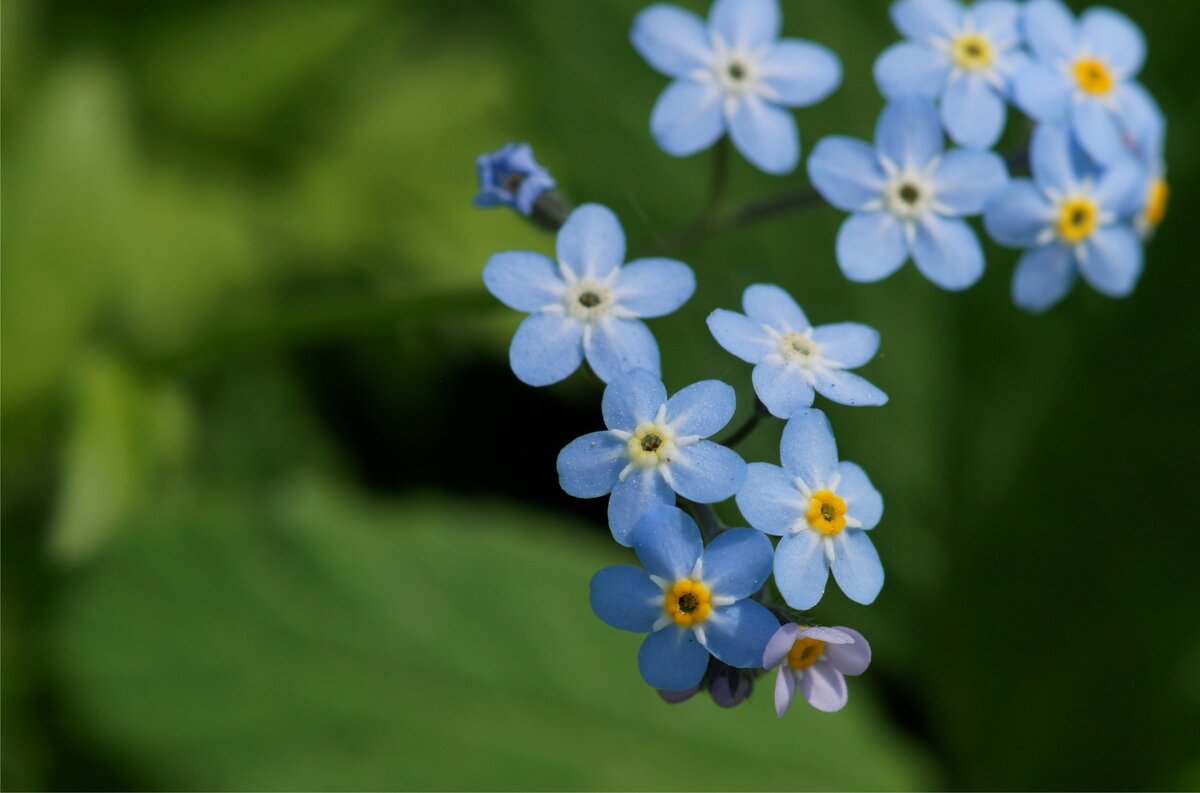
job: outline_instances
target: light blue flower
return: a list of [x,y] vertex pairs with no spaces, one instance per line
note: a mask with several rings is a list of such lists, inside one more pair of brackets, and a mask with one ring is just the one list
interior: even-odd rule
[[722,309],[714,310],[708,318],[708,326],[719,344],[735,356],[755,365],[752,378],[756,394],[773,416],[789,419],[797,409],[812,406],[816,392],[836,403],[850,405],[881,405],[887,402],[887,395],[866,380],[845,370],[864,365],[873,358],[879,347],[879,332],[865,325],[849,322],[812,327],[800,307],[787,292],[775,285],[758,284],[747,287],[742,298],[745,315]]
[[1032,0],[1025,7],[1023,21],[1025,37],[1034,57],[1017,74],[1015,80],[1015,101],[1024,111],[1040,122],[1063,122],[1070,128],[1090,156],[1100,163],[1109,164],[1126,154],[1123,136],[1127,129],[1131,109],[1148,101],[1145,90],[1135,79],[1145,61],[1146,45],[1141,32],[1125,15],[1111,9],[1099,7],[1088,9],[1077,22],[1067,7],[1057,0]]
[[1131,104],[1128,118],[1130,135],[1136,155],[1146,169],[1145,197],[1143,206],[1135,218],[1135,227],[1142,239],[1147,241],[1166,217],[1170,192],[1168,184],[1165,154],[1166,119],[1157,104],[1149,94],[1143,94],[1140,101]]
[[962,290],[974,284],[984,272],[984,257],[977,235],[961,217],[980,214],[989,198],[1006,183],[1008,176],[1003,160],[992,152],[957,149],[943,152],[944,140],[936,109],[931,100],[912,96],[888,103],[877,122],[874,148],[862,141],[838,136],[823,138],[807,161],[811,182],[824,198],[838,208],[854,212],[841,226],[836,245],[838,262],[844,274],[852,281],[871,282],[891,276],[911,255],[921,273],[935,284],[949,290]]
[[513,207],[526,216],[531,216],[536,201],[542,194],[554,188],[556,183],[550,172],[536,162],[530,144],[509,143],[495,152],[480,155],[476,161],[480,191],[473,201],[477,207],[486,208],[502,205]]
[[780,592],[791,607],[803,610],[816,606],[824,592],[830,571],[845,594],[857,603],[871,604],[883,586],[884,574],[880,559],[867,533],[881,521],[884,501],[861,467],[851,462],[839,462],[835,440],[827,417],[818,409],[798,411],[786,424],[781,441],[781,467],[765,463],[752,463],[748,468],[745,483],[735,498],[740,511],[753,527],[768,534],[782,536],[775,553],[774,574]]
[[780,623],[764,606],[748,598],[761,588],[770,574],[772,546],[764,535],[747,527],[725,530],[705,548],[698,528],[692,519],[676,507],[659,507],[640,519],[633,533],[633,546],[645,569],[626,565],[605,567],[592,578],[590,599],[593,610],[605,623],[622,630],[647,634],[638,654],[639,670],[647,683],[663,691],[685,691],[701,682],[711,655],[728,665],[740,668],[761,668],[766,647]]
[[669,399],[658,377],[645,370],[636,370],[610,382],[602,398],[602,413],[607,430],[584,435],[567,445],[559,454],[557,468],[562,489],[579,498],[595,498],[611,493],[607,515],[614,538],[622,545],[629,546],[634,525],[651,507],[674,504],[674,493],[697,503],[714,503],[730,498],[742,484],[747,466],[734,451],[704,439],[721,430],[732,418],[735,408],[735,391],[727,384],[711,379],[684,388]]
[[1017,265],[1012,284],[1013,300],[1022,308],[1036,312],[1045,311],[1060,301],[1072,287],[1077,271],[1095,290],[1112,297],[1124,297],[1133,291],[1143,266],[1143,249],[1131,221],[1144,202],[1145,169],[1129,156],[1098,172],[1075,145],[1064,125],[1044,124],[1035,131],[1030,150],[1032,179],[1016,179],[988,205],[984,225],[998,243],[1027,250]]
[[941,119],[950,137],[960,145],[981,148],[993,148],[1003,131],[1006,119],[1006,105],[1015,73],[1029,60],[1021,48],[1020,5],[1012,0],[985,0],[967,7],[952,0],[901,0],[891,7],[892,20],[908,40],[891,46],[875,61],[874,74],[881,91],[889,100],[912,94],[940,100]]
[[540,387],[561,381],[574,372],[585,358],[595,373],[607,383],[632,368],[641,368],[657,374],[660,370],[659,350],[654,337],[640,318],[660,317],[675,311],[691,297],[695,287],[694,275],[688,265],[666,258],[641,258],[624,266],[625,235],[615,215],[602,205],[584,204],[571,213],[557,236],[557,264],[542,254],[525,250],[495,254],[484,268],[483,279],[490,292],[512,309],[531,313],[518,328],[510,348],[510,362],[515,375],[525,383]]
[[784,108],[810,106],[827,97],[841,82],[841,65],[836,55],[821,45],[797,39],[780,39],[781,17],[778,0],[716,0],[706,23],[693,13],[673,5],[656,4],[639,13],[631,32],[632,44],[654,69],[676,80],[662,93],[651,115],[651,131],[658,144],[671,155],[683,157],[710,147],[727,131],[737,149],[758,168],[773,175],[791,172],[799,162],[800,146],[795,120]]
[[775,705],[778,717],[782,717],[790,706],[798,690],[813,707],[826,712],[835,712],[844,707],[849,697],[845,677],[861,675],[871,663],[871,647],[861,633],[845,626],[833,627],[805,626],[789,623],[782,626],[768,643],[763,660],[765,669],[778,668],[775,691]]

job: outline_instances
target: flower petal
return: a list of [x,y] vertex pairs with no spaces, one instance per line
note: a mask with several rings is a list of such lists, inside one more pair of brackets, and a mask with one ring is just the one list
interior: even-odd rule
[[820,140],[814,148],[808,159],[807,169],[812,184],[826,201],[840,209],[848,211],[859,211],[870,202],[880,198],[884,189],[886,178],[874,149],[863,141],[841,136],[830,136]]
[[790,294],[778,286],[771,284],[752,284],[743,292],[743,306],[747,315],[754,321],[773,328],[781,333],[806,331],[811,325],[803,311]]
[[987,149],[995,146],[1004,129],[1006,118],[1006,106],[1004,100],[997,92],[995,88],[980,75],[970,74],[952,82],[944,94],[940,108],[941,117],[951,139],[961,145],[978,149]]
[[1123,138],[1118,119],[1105,103],[1097,100],[1088,99],[1073,104],[1071,113],[1072,127],[1079,142],[1090,157],[1102,164],[1111,164],[1128,153]]
[[715,609],[705,624],[706,644],[712,655],[730,666],[752,669],[761,668],[764,651],[768,642],[779,626],[779,621],[766,607],[755,601],[746,599],[725,607]]
[[639,424],[654,420],[661,406],[667,402],[667,392],[660,379],[651,372],[644,370],[635,370],[611,381],[605,389],[602,399],[602,413],[606,427],[613,430],[633,431]]
[[769,669],[779,666],[784,663],[793,645],[801,633],[802,629],[797,623],[786,623],[779,628],[769,641],[765,649],[762,664],[764,669]]
[[704,66],[711,59],[711,47],[704,21],[696,14],[673,5],[657,4],[642,10],[635,19],[631,32],[631,42],[640,55],[656,70],[671,77],[682,77]]
[[567,288],[554,263],[547,257],[539,253],[527,251],[511,251],[492,255],[484,269],[483,280],[488,290],[504,304],[519,311],[531,312],[560,301]]
[[674,312],[690,299],[695,290],[695,278],[692,270],[688,265],[672,259],[660,258],[645,258],[632,261],[621,269],[614,290],[614,297],[622,308],[644,318],[660,317]]
[[836,491],[846,502],[848,516],[860,522],[862,530],[869,530],[878,525],[883,513],[884,505],[882,496],[873,485],[864,470],[853,462],[843,461],[838,463],[838,473],[841,479]]
[[692,687],[699,683],[708,666],[709,652],[696,639],[693,631],[673,624],[661,630],[648,634],[640,647],[638,657],[639,669],[645,681],[655,688],[668,691],[681,691]]
[[1128,296],[1134,289],[1143,268],[1143,247],[1135,232],[1127,226],[1114,226],[1099,230],[1086,242],[1086,255],[1079,263],[1079,269],[1082,276],[1093,288],[1105,295],[1116,298]]
[[714,595],[726,596],[741,600],[757,592],[766,582],[771,573],[774,551],[772,544],[762,532],[747,528],[732,528],[721,533],[706,548],[703,557],[703,580]]
[[1077,175],[1080,170],[1079,153],[1072,141],[1070,133],[1064,125],[1056,124],[1041,124],[1033,133],[1030,150],[1030,165],[1033,176],[1039,187],[1063,193],[1073,192],[1077,187],[1079,180]]
[[877,121],[875,138],[877,151],[899,168],[921,168],[943,151],[944,141],[941,124],[936,107],[930,99],[910,95],[888,102]]
[[1043,192],[1028,179],[1014,179],[985,206],[984,226],[990,236],[998,243],[1012,247],[1028,247],[1034,245],[1036,241],[1054,221],[1054,210]]
[[712,334],[720,346],[737,357],[749,363],[758,363],[776,347],[776,343],[763,329],[762,325],[739,313],[723,309],[715,309],[706,320]]
[[836,54],[826,47],[809,41],[786,39],[778,42],[760,63],[760,77],[767,88],[773,93],[772,100],[786,106],[796,107],[812,105],[826,98],[840,85],[842,78],[842,69],[840,61]]
[[919,223],[913,251],[913,258],[919,270],[933,283],[947,290],[963,290],[975,284],[983,274],[984,268],[983,250],[973,229],[964,220],[928,214]]
[[592,203],[580,206],[571,213],[558,233],[556,245],[558,261],[583,278],[601,279],[624,262],[626,242],[623,230],[615,214],[609,208]]
[[809,529],[784,536],[777,546],[774,563],[774,573],[776,584],[785,600],[792,608],[803,610],[811,609],[819,602],[825,590],[829,574],[829,566],[824,553],[822,537]]
[[651,468],[631,473],[624,481],[619,481],[614,487],[608,504],[608,516],[610,528],[614,538],[620,544],[627,547],[633,544],[632,535],[639,520],[649,511],[657,507],[670,506],[675,503],[674,492],[661,476]]
[[1003,49],[1016,46],[1021,41],[1020,20],[1022,9],[1021,4],[1012,0],[983,0],[971,5],[971,13],[974,18],[976,29],[988,36],[994,46]]
[[710,11],[709,20],[709,30],[711,34],[719,35],[730,48],[748,51],[772,42],[779,37],[782,24],[780,8],[777,0],[717,0]]
[[732,386],[717,380],[706,380],[688,386],[676,393],[667,401],[666,421],[677,434],[683,436],[693,435],[705,438],[721,430],[732,419],[736,406],[736,394]]
[[781,667],[777,674],[774,699],[777,716],[781,717],[786,713],[794,699],[796,688],[795,677],[789,667]]
[[607,383],[625,373],[635,369],[644,369],[657,376],[660,372],[660,357],[658,347],[653,335],[644,323],[635,319],[622,319],[610,317],[594,325],[589,342],[585,341],[585,351],[588,363],[600,379]]
[[652,110],[651,119],[651,132],[658,145],[669,154],[678,157],[687,156],[708,148],[725,132],[725,125],[720,102],[721,94],[714,84],[682,79],[674,82],[663,91]]
[[1076,25],[1070,11],[1059,0],[1032,0],[1027,3],[1024,11],[1023,26],[1026,41],[1034,53],[1039,59],[1048,63],[1058,63],[1071,57],[1076,51]]
[[851,406],[880,406],[889,402],[887,394],[864,378],[851,372],[837,369],[822,369],[814,371],[814,389],[827,399],[840,404]]
[[1090,52],[1102,57],[1118,78],[1127,78],[1138,74],[1145,60],[1146,42],[1141,30],[1124,14],[1113,9],[1102,7],[1093,7],[1084,12],[1080,20],[1079,41]]
[[672,506],[656,507],[647,512],[638,522],[632,536],[634,549],[647,572],[672,582],[689,576],[704,551],[701,533],[694,520],[682,510]]
[[831,425],[825,413],[818,409],[812,408],[796,412],[786,423],[781,440],[781,460],[785,469],[800,479],[814,491],[828,485],[838,466],[837,448]]
[[903,40],[885,49],[875,62],[873,69],[874,77],[881,93],[888,99],[895,99],[907,95],[917,95],[933,99],[941,94],[951,69],[951,62],[945,53],[925,45]]
[[1042,63],[1035,61],[1027,61],[1014,73],[1012,90],[1015,102],[1020,108],[1035,120],[1043,122],[1053,122],[1065,119],[1069,110],[1074,87],[1066,75]]
[[582,337],[582,325],[576,320],[561,314],[535,313],[528,316],[521,324],[515,334],[510,347],[510,364],[517,378],[528,385],[537,386],[549,385],[563,380],[575,371],[583,360]]
[[836,241],[836,251],[838,263],[845,277],[852,281],[863,283],[879,281],[895,273],[909,257],[908,247],[905,241],[902,226],[890,213],[876,211],[856,213],[848,217],[841,226]]
[[877,330],[864,324],[852,322],[844,322],[823,325],[815,328],[813,332],[813,340],[820,346],[822,357],[828,360],[836,361],[840,367],[851,369],[867,364],[876,354],[880,345],[880,335]]
[[831,565],[834,578],[846,596],[857,603],[868,605],[876,599],[884,583],[884,573],[879,556],[868,534],[863,530],[846,529],[833,538],[834,556]]
[[560,485],[568,494],[581,498],[593,498],[609,494],[617,482],[620,472],[628,462],[627,445],[607,431],[588,433],[576,439],[563,448],[556,459]]
[[675,491],[687,499],[700,503],[714,503],[726,500],[736,493],[744,481],[746,465],[743,459],[734,451],[707,440],[701,440],[678,450],[669,465]]
[[808,505],[794,484],[794,477],[781,467],[766,463],[757,462],[748,464],[744,483],[736,496],[736,503],[744,518],[757,530],[773,535],[786,535],[805,513]]
[[729,120],[730,136],[735,146],[747,160],[766,173],[780,175],[792,171],[799,161],[800,143],[795,120],[789,112],[754,95],[749,95],[738,102]]
[[1148,175],[1146,169],[1133,157],[1126,156],[1118,160],[1104,171],[1096,186],[1093,196],[1104,209],[1126,217],[1137,211],[1144,199]]
[[1015,304],[1028,311],[1036,313],[1044,312],[1062,300],[1074,285],[1076,270],[1071,251],[1060,243],[1052,243],[1026,252],[1019,261],[1012,282],[1012,294]]
[[835,712],[841,710],[846,704],[848,697],[847,687],[843,675],[827,663],[817,663],[805,670],[799,681],[799,690],[811,706],[825,712]]
[[815,391],[802,367],[785,362],[767,361],[756,366],[752,373],[752,380],[757,397],[772,415],[778,418],[786,419],[801,408],[811,407],[815,398]]
[[617,629],[635,632],[649,632],[654,623],[664,612],[663,592],[650,578],[645,570],[631,565],[616,565],[601,569],[592,578],[590,584],[590,603],[595,614],[607,624]]
[[961,14],[961,6],[949,0],[901,0],[890,7],[890,15],[895,25],[906,37],[919,41],[926,41],[934,37],[947,38],[953,35],[960,26]]
[[871,659],[871,649],[869,644],[862,634],[851,628],[841,626],[836,629],[848,635],[854,640],[850,643],[828,644],[825,649],[829,664],[836,670],[844,675],[856,676],[862,674],[869,666]]

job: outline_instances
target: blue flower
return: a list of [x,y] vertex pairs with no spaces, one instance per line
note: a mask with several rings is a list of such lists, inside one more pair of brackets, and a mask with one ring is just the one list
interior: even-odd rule
[[740,510],[753,527],[768,534],[782,536],[775,553],[774,570],[776,584],[788,604],[797,609],[811,609],[822,598],[830,571],[845,594],[857,603],[871,604],[883,586],[884,574],[880,559],[867,533],[881,521],[884,501],[861,467],[851,462],[839,462],[835,440],[827,417],[818,409],[799,410],[786,424],[781,441],[782,467],[764,463],[749,464],[745,483],[735,498]]
[[480,191],[473,201],[477,207],[486,208],[502,205],[513,207],[526,216],[531,216],[535,202],[545,192],[554,188],[556,183],[549,171],[537,163],[529,144],[508,143],[496,152],[480,155],[476,161]]
[[1063,122],[1069,126],[1089,155],[1098,162],[1108,164],[1122,157],[1126,150],[1123,139],[1133,106],[1147,102],[1145,89],[1134,80],[1143,65],[1146,52],[1145,41],[1139,29],[1123,14],[1108,8],[1093,8],[1085,12],[1077,23],[1066,6],[1056,0],[1031,0],[1025,8],[1023,20],[1025,36],[1034,58],[1017,73],[1015,80],[1015,101],[1024,111],[1040,122]]
[[518,251],[494,254],[482,273],[487,289],[510,308],[531,313],[518,328],[510,348],[510,362],[515,375],[528,385],[543,386],[563,380],[575,371],[584,359],[605,383],[636,367],[659,373],[660,357],[656,340],[640,318],[660,317],[675,311],[690,298],[696,285],[691,269],[681,262],[663,258],[638,259],[624,266],[625,235],[615,215],[602,205],[586,204],[571,213],[557,235],[557,264],[538,252]]
[[1028,311],[1043,312],[1060,301],[1073,286],[1077,270],[1095,290],[1114,298],[1131,294],[1143,267],[1143,250],[1131,220],[1144,201],[1145,169],[1128,156],[1100,173],[1086,161],[1063,125],[1045,124],[1036,129],[1030,151],[1033,179],[1016,179],[988,205],[984,227],[998,243],[1012,247],[1028,249],[1019,261],[1012,283],[1013,300]]
[[732,497],[743,482],[747,465],[734,451],[704,439],[724,428],[735,411],[735,391],[728,385],[715,380],[698,382],[667,398],[666,390],[656,376],[645,370],[635,370],[611,382],[603,394],[602,411],[607,430],[584,435],[567,445],[558,456],[557,467],[562,489],[579,498],[595,498],[611,493],[608,514],[613,537],[627,547],[636,522],[652,507],[674,504],[674,493],[698,503],[715,503]]
[[836,55],[821,45],[802,40],[780,39],[781,17],[778,0],[717,0],[710,12],[707,24],[693,13],[669,4],[656,4],[639,13],[631,32],[632,44],[654,69],[676,80],[662,93],[651,115],[651,131],[658,144],[671,155],[683,157],[710,147],[727,131],[736,147],[753,165],[773,175],[791,172],[799,162],[800,145],[795,121],[784,108],[814,105],[829,95],[841,82],[841,65]]
[[877,122],[874,148],[862,141],[838,136],[821,139],[808,161],[809,176],[816,189],[834,206],[854,213],[842,225],[836,243],[838,263],[851,281],[868,282],[884,279],[900,268],[911,255],[921,273],[941,288],[958,291],[974,284],[984,272],[984,257],[978,238],[962,217],[981,213],[988,199],[1007,182],[1008,174],[1002,159],[992,152],[956,149],[943,153],[944,141],[936,109],[930,99],[908,97],[888,103]]
[[966,8],[952,0],[899,0],[890,10],[897,28],[909,39],[885,50],[875,63],[874,74],[881,91],[889,100],[912,94],[940,100],[941,119],[950,137],[960,145],[981,148],[993,148],[1003,131],[1006,119],[1006,101],[1010,95],[1012,77],[1029,60],[1021,49],[1020,5],[1012,0],[985,0]]
[[1143,206],[1135,220],[1135,226],[1141,238],[1145,240],[1151,237],[1165,218],[1170,193],[1167,178],[1165,154],[1166,121],[1157,103],[1146,93],[1143,97],[1146,103],[1136,102],[1130,107],[1129,126],[1134,152],[1146,169],[1145,197]]
[[647,683],[663,691],[683,691],[700,684],[711,655],[728,665],[740,668],[761,668],[766,647],[780,623],[764,606],[748,598],[762,587],[770,573],[772,546],[764,535],[747,527],[725,530],[705,548],[698,528],[693,520],[676,507],[659,507],[640,520],[633,534],[633,546],[645,569],[627,565],[610,566],[599,571],[590,582],[590,603],[596,615],[613,628],[647,634],[638,654],[639,670]]
[[887,402],[887,395],[866,380],[845,370],[864,365],[873,358],[879,347],[880,338],[877,330],[858,323],[839,323],[812,328],[800,306],[782,289],[775,285],[757,284],[746,288],[743,297],[744,314],[717,308],[708,318],[708,326],[719,344],[735,356],[755,365],[752,378],[757,396],[774,416],[787,420],[798,409],[812,406],[816,392],[837,403],[849,405],[881,405]]

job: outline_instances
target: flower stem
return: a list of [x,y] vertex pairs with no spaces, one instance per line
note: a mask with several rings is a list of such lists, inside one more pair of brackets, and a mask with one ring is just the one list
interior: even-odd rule
[[760,400],[756,398],[754,411],[728,438],[720,443],[726,447],[733,448],[751,434],[763,417],[770,415],[765,406]]
[[694,502],[680,496],[679,500],[682,506],[688,510],[696,520],[706,544],[716,537],[727,528],[717,514],[712,504],[702,504]]

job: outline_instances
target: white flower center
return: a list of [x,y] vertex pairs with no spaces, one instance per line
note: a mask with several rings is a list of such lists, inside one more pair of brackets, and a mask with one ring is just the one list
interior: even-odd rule
[[910,221],[918,219],[929,211],[935,199],[935,190],[933,182],[923,174],[911,169],[906,169],[891,176],[884,190],[884,200],[888,211],[901,220]]
[[635,430],[627,442],[627,451],[631,464],[639,468],[650,468],[669,461],[677,450],[675,439],[675,433],[672,428],[664,423],[652,422],[643,422]]
[[797,364],[806,368],[813,368],[821,365],[821,347],[807,334],[796,332],[790,332],[779,338],[779,346],[781,354],[786,361]]
[[759,71],[757,63],[752,58],[740,53],[730,53],[722,57],[717,58],[714,65],[714,75],[716,83],[727,94],[738,95],[756,92],[759,82]]
[[566,291],[565,304],[567,313],[585,322],[593,322],[611,311],[615,305],[612,290],[607,286],[595,280],[582,280]]

